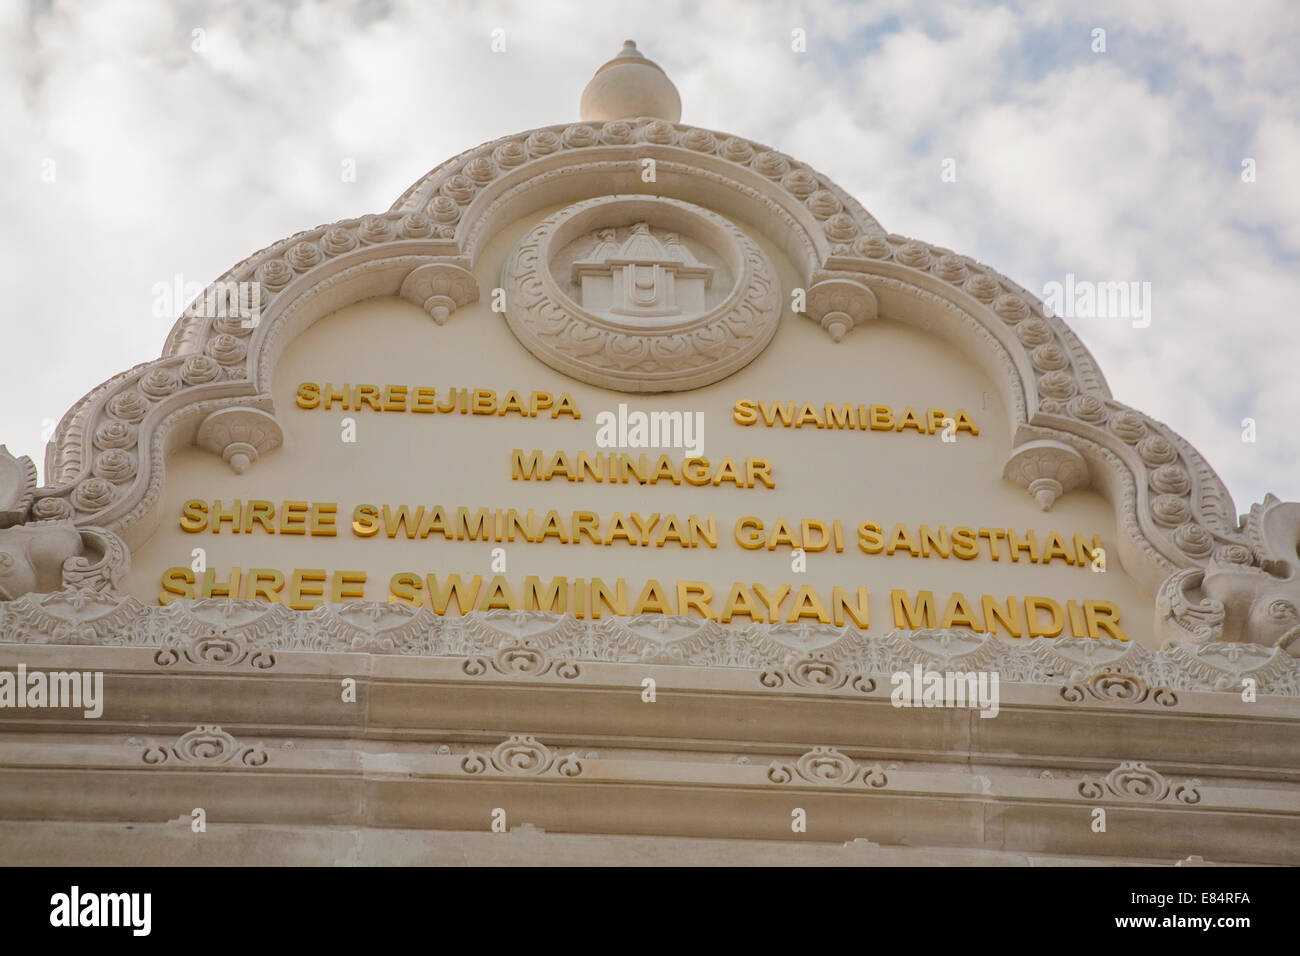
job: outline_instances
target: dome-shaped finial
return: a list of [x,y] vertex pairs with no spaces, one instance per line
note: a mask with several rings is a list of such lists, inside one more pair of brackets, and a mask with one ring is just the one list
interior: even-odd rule
[[681,101],[677,89],[660,67],[639,52],[633,40],[626,40],[620,53],[600,67],[583,91],[580,104],[580,118],[585,121],[602,121],[646,116],[664,119],[675,123],[681,120]]

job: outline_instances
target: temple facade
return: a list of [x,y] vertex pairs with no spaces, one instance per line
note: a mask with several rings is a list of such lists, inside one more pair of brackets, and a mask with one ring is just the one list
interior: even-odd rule
[[735,134],[685,125],[673,82],[629,41],[583,90],[578,121],[506,135],[439,164],[384,211],[297,233],[242,260],[177,319],[160,355],[93,388],[60,421],[43,469],[0,448],[0,860],[13,864],[421,864],[1300,864],[1300,505],[1268,497],[1241,514],[1208,461],[1170,428],[1115,400],[1088,348],[1035,294],[975,259],[890,231],[807,161]]

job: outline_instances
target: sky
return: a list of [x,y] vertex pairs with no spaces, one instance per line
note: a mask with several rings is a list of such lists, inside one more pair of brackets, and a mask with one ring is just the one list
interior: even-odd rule
[[539,126],[576,121],[581,88],[628,37],[664,68],[682,94],[683,122],[764,142],[813,167],[860,200],[886,229],[970,255],[1037,293],[1064,279],[1150,283],[1150,325],[1114,318],[1067,318],[1098,361],[1116,398],[1171,426],[1208,457],[1243,513],[1266,492],[1300,501],[1300,4],[1292,0],[1039,0],[1017,3],[659,0],[653,4],[535,0],[520,3],[342,2],[0,2],[0,163],[7,172],[1,189],[0,370],[8,400],[0,404],[0,444],[43,465],[45,441],[64,412],[88,390],[119,372],[157,357],[179,310],[158,302],[158,283],[210,282],[255,250],[313,225],[386,210],[407,186],[444,160],[479,143]]

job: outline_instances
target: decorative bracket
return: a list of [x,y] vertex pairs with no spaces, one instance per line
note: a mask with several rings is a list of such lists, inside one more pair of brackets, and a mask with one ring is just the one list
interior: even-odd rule
[[852,329],[878,317],[878,304],[874,293],[864,284],[850,279],[834,278],[816,282],[808,289],[805,314],[824,328],[835,342],[839,342]]
[[1051,440],[1036,440],[1020,445],[1014,449],[1004,468],[1004,477],[1027,489],[1043,511],[1049,511],[1057,499],[1066,492],[1090,484],[1087,462],[1079,452],[1064,443]]
[[221,456],[237,474],[242,474],[262,455],[281,446],[283,439],[283,430],[273,415],[255,408],[233,407],[216,411],[205,418],[198,428],[196,443],[201,447]]
[[401,297],[424,308],[438,325],[443,325],[457,308],[476,302],[480,295],[475,277],[466,268],[446,262],[425,264],[413,270],[402,283],[400,290]]

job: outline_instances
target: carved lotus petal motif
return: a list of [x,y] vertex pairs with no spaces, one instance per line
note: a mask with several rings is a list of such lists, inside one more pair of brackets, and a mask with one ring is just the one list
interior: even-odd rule
[[590,126],[583,124],[576,124],[566,128],[562,135],[565,145],[571,148],[583,148],[595,145],[599,142],[599,137],[596,131]]
[[403,237],[410,239],[428,238],[433,230],[428,216],[421,212],[413,212],[403,216],[398,224]]
[[110,415],[129,423],[137,423],[142,420],[149,407],[148,403],[139,393],[133,390],[129,390],[120,393],[112,398],[107,405],[107,410]]
[[1162,526],[1171,528],[1180,525],[1189,520],[1191,516],[1189,504],[1182,498],[1171,495],[1158,495],[1153,500],[1151,506],[1152,515],[1155,521]]
[[1145,422],[1140,414],[1130,410],[1122,410],[1112,417],[1110,424],[1112,432],[1128,444],[1136,444],[1146,435],[1147,429]]
[[1026,346],[1032,348],[1052,341],[1053,335],[1050,327],[1044,319],[1032,318],[1021,322],[1016,326],[1017,335]]
[[1026,303],[1019,297],[1009,293],[998,296],[993,303],[994,310],[1007,324],[1015,325],[1030,316],[1030,310]]
[[1173,444],[1162,436],[1152,435],[1139,442],[1137,446],[1137,450],[1144,463],[1153,468],[1160,465],[1177,461],[1177,451]]
[[1191,486],[1191,480],[1187,472],[1180,464],[1170,463],[1159,466],[1152,472],[1150,477],[1151,485],[1157,492],[1181,496],[1189,493]]
[[973,297],[986,304],[993,302],[1000,290],[998,283],[991,277],[983,273],[974,273],[966,280],[964,287]]
[[937,276],[945,281],[952,283],[959,283],[967,276],[967,268],[961,257],[950,254],[939,255],[934,262],[932,271]]
[[294,278],[294,271],[284,259],[279,257],[274,257],[260,262],[253,274],[254,281],[258,282],[265,290],[273,293],[281,290]]
[[1075,393],[1077,387],[1071,375],[1065,371],[1053,371],[1042,376],[1039,380],[1039,388],[1041,392],[1051,398],[1061,401],[1068,399]]
[[336,226],[327,230],[320,239],[320,247],[327,254],[332,256],[342,254],[358,247],[359,242],[356,236],[345,227]]
[[1206,558],[1213,550],[1214,538],[1207,530],[1198,524],[1186,523],[1178,527],[1173,536],[1174,542],[1184,553],[1196,558]]
[[605,123],[601,129],[600,136],[601,142],[610,145],[625,145],[632,142],[636,135],[636,130],[629,122],[622,120],[614,120]]
[[440,224],[448,224],[457,222],[461,214],[461,207],[448,196],[436,196],[426,205],[426,212],[433,221]]
[[737,137],[731,137],[724,141],[719,150],[719,154],[724,158],[732,162],[743,165],[749,163],[753,157],[754,151],[751,145],[746,141]]
[[498,167],[491,157],[487,155],[480,155],[468,161],[462,169],[462,173],[470,179],[475,185],[480,187],[493,181],[499,173]]
[[439,188],[440,193],[461,205],[467,204],[473,197],[478,189],[475,182],[467,175],[462,172],[454,174],[446,179]]
[[820,183],[816,176],[806,169],[799,168],[792,170],[783,177],[781,181],[784,188],[798,199],[803,200],[808,198],[820,189]]
[[285,254],[286,261],[298,272],[304,272],[313,268],[323,260],[322,250],[313,243],[305,241],[300,241],[291,247]]
[[1098,425],[1104,423],[1108,414],[1107,408],[1101,399],[1090,393],[1084,393],[1073,398],[1068,405],[1069,413],[1082,421]]
[[898,261],[912,268],[922,269],[927,268],[931,260],[931,254],[928,248],[924,244],[914,241],[908,241],[897,250],[895,257]]
[[139,384],[141,392],[153,399],[160,399],[178,390],[181,384],[178,377],[170,370],[162,368],[155,368],[142,377]]
[[38,520],[63,520],[73,517],[73,507],[67,499],[60,497],[45,497],[36,499],[31,508],[32,516]]
[[838,241],[847,242],[854,238],[858,232],[857,224],[848,213],[841,212],[832,216],[826,221],[824,229],[828,238]]
[[133,476],[136,472],[136,464],[132,455],[122,449],[109,449],[96,456],[93,467],[93,474],[108,481],[117,482],[123,481]]
[[492,153],[492,158],[500,169],[509,169],[520,165],[527,161],[528,153],[524,146],[517,142],[511,141],[497,146]]
[[1253,557],[1251,551],[1243,545],[1224,545],[1214,550],[1212,560],[1216,563],[1223,565],[1230,565],[1249,566],[1253,564]]
[[790,169],[789,161],[779,153],[769,151],[765,151],[756,154],[751,161],[751,167],[760,174],[772,180],[780,180]]
[[525,141],[526,148],[532,156],[539,157],[551,154],[560,149],[562,144],[558,135],[549,130],[537,130],[530,134]]
[[706,130],[695,128],[691,128],[684,133],[680,140],[680,145],[697,152],[706,153],[713,153],[717,147],[717,143],[714,135]]
[[815,217],[820,220],[825,220],[843,211],[843,204],[835,194],[826,189],[818,189],[807,197],[806,204]]
[[181,374],[182,381],[189,385],[203,384],[214,381],[221,377],[222,373],[221,367],[215,359],[206,354],[190,355],[182,365]]
[[228,334],[221,334],[213,337],[208,343],[205,350],[212,358],[222,365],[232,365],[242,362],[247,354],[247,344],[241,339]]
[[393,228],[389,221],[381,216],[370,215],[363,217],[358,227],[358,235],[364,242],[376,244],[390,241],[393,237]]
[[92,512],[100,510],[111,504],[115,496],[115,487],[109,481],[96,477],[83,479],[73,490],[71,496],[71,502],[76,509],[85,512]]
[[646,124],[641,131],[641,137],[646,142],[661,145],[668,145],[674,142],[676,135],[676,130],[672,123],[665,120],[658,119]]
[[877,233],[856,237],[852,244],[853,251],[858,255],[874,259],[886,259],[891,255],[892,249],[885,237]]
[[1069,367],[1069,359],[1064,350],[1054,343],[1048,343],[1031,350],[1031,361],[1035,368],[1043,372],[1061,370]]

